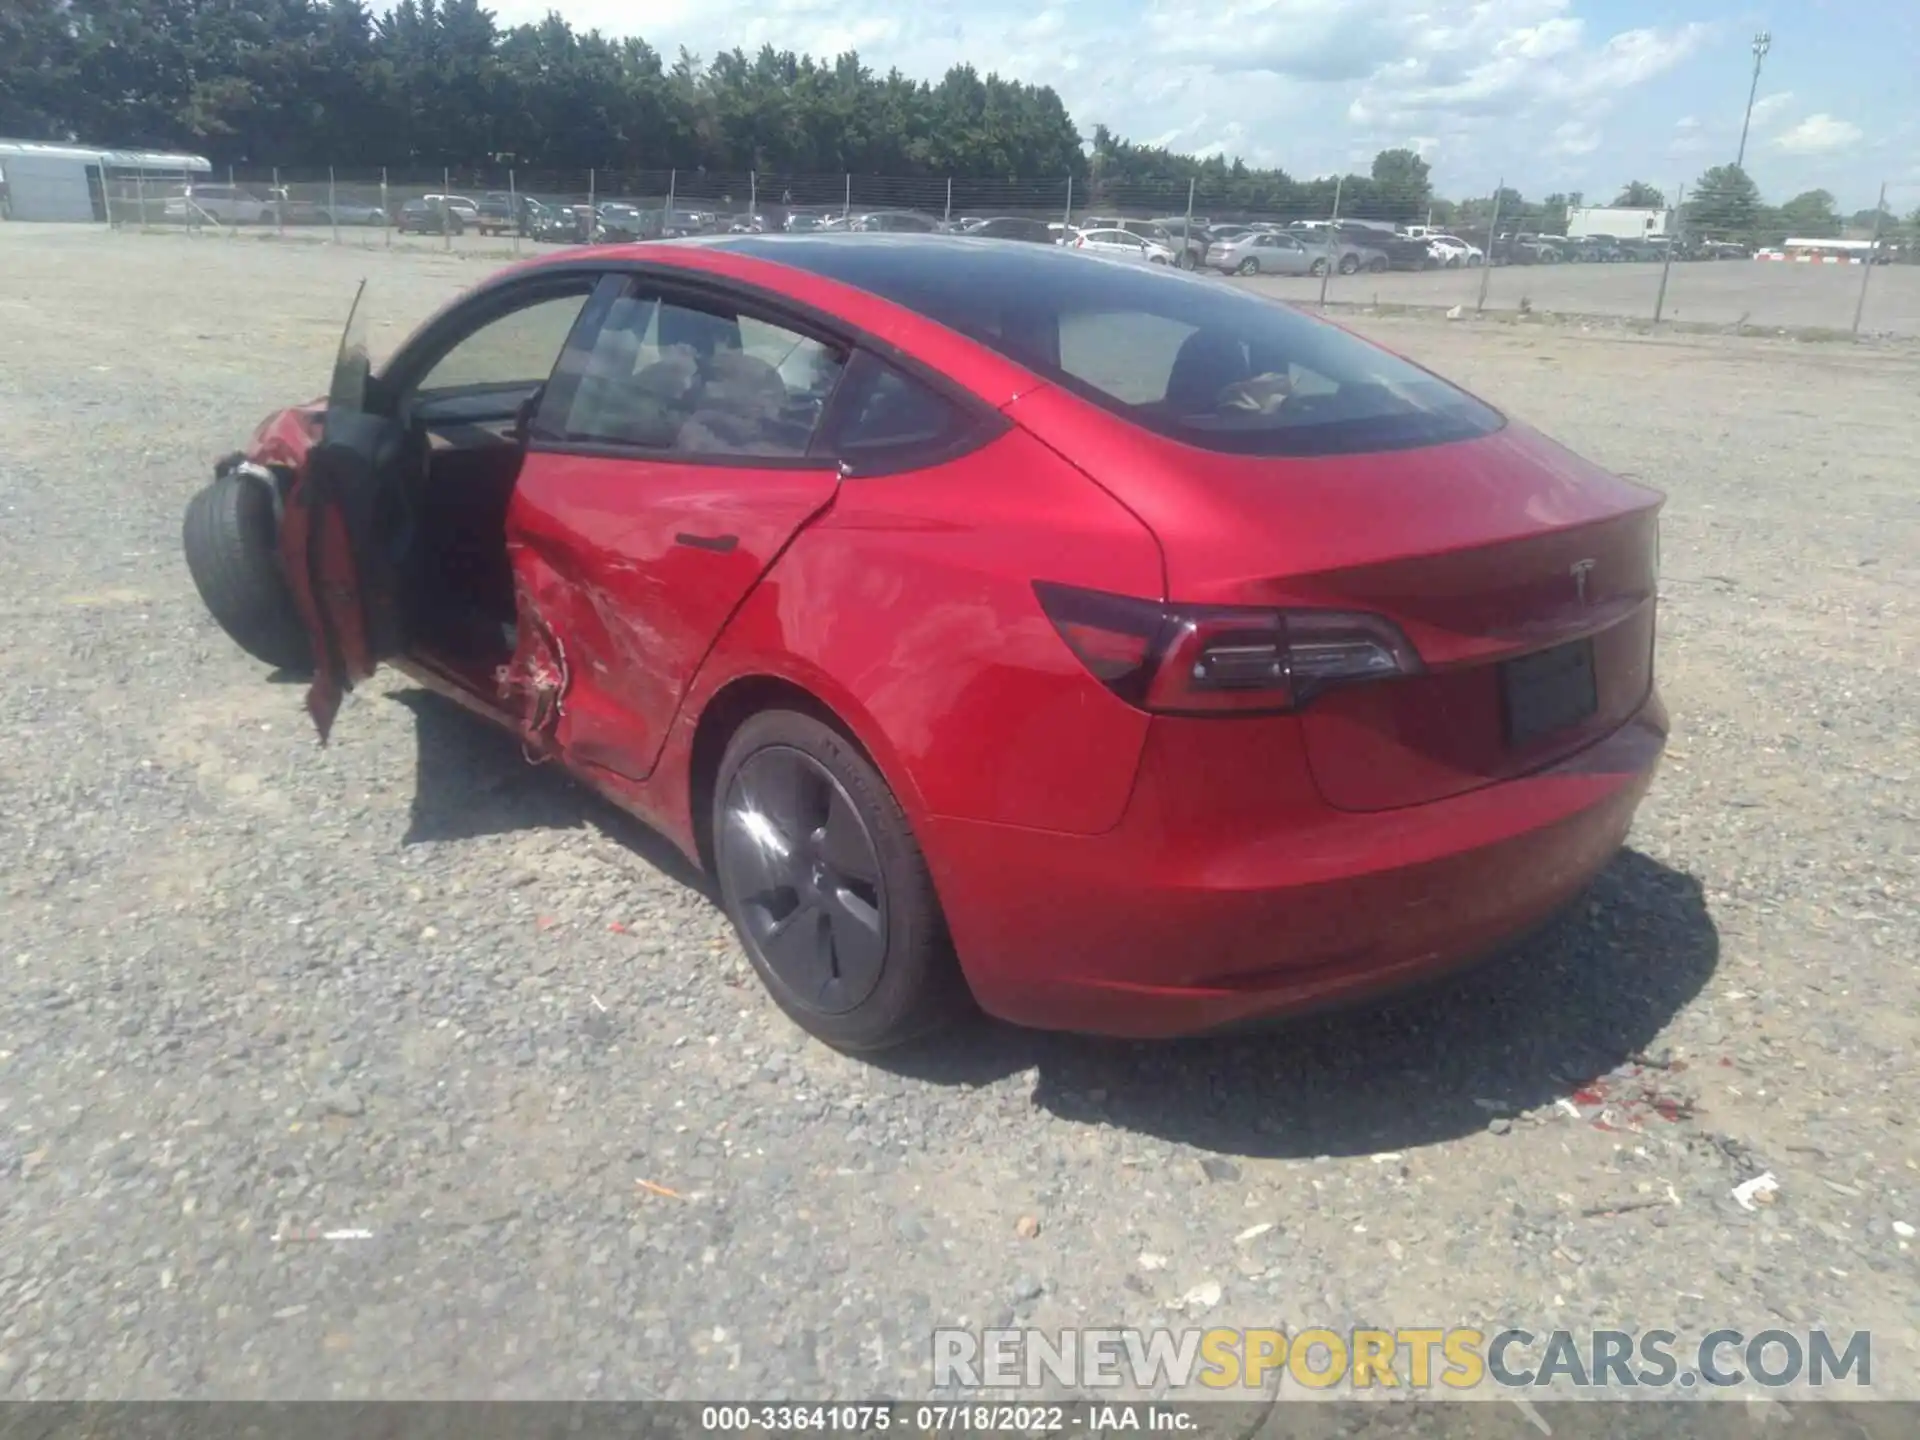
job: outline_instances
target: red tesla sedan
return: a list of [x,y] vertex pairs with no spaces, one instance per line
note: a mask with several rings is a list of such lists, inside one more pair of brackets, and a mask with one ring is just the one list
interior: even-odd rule
[[711,874],[747,954],[778,1003],[812,1033],[845,1049],[876,1049],[923,1033],[968,1003],[1021,1024],[1149,1038],[1212,1029],[1404,983],[1504,947],[1572,899],[1620,847],[1665,741],[1653,674],[1658,493],[1604,472],[1427,372],[1335,327],[1214,280],[1047,247],[948,237],[796,234],[573,250],[504,271],[436,315],[375,374],[349,328],[329,399],[272,416],[188,509],[187,557],[209,609],[256,656],[313,670],[309,706],[324,739],[344,690],[388,663],[502,726],[665,833]]

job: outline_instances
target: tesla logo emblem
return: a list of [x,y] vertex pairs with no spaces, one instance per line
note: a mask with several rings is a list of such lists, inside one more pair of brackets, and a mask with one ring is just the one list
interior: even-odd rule
[[1590,558],[1577,561],[1570,566],[1569,572],[1573,580],[1578,604],[1586,605],[1587,599],[1588,577],[1595,567],[1596,561]]

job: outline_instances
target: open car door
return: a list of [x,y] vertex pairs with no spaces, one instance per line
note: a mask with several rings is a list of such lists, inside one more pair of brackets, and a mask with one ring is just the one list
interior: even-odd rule
[[324,744],[346,693],[404,647],[399,601],[399,562],[408,536],[403,477],[405,430],[396,420],[374,412],[362,282],[342,336],[317,442],[311,447],[285,498],[279,540],[282,564],[312,642],[314,677],[305,703]]

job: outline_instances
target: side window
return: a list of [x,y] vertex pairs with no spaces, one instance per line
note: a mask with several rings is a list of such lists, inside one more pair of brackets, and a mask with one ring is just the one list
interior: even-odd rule
[[826,444],[833,457],[854,466],[924,463],[931,457],[957,449],[974,433],[983,429],[977,418],[927,384],[864,351],[853,361],[845,387],[835,401],[835,420]]
[[546,382],[591,291],[585,285],[576,292],[545,296],[486,323],[451,347],[414,387],[424,397],[462,389],[532,387]]
[[1059,316],[1059,368],[1128,405],[1154,404],[1166,398],[1175,361],[1195,327],[1164,316],[1143,312],[1072,311]]
[[554,439],[626,447],[666,456],[799,458],[806,454],[845,359],[835,347],[771,321],[743,314],[720,303],[698,305],[648,294],[627,294],[614,303],[593,341]]

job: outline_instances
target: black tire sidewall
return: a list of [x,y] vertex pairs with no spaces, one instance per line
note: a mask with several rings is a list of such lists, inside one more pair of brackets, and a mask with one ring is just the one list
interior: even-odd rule
[[[748,718],[731,737],[716,775],[711,816],[716,889],[751,964],[777,1005],[804,1029],[835,1048],[857,1052],[891,1048],[924,1035],[965,1011],[968,999],[926,863],[901,805],[877,768],[846,735],[814,716],[791,710],[767,710]],[[755,754],[774,747],[791,748],[811,757],[829,771],[858,809],[874,841],[886,894],[886,950],[881,977],[873,992],[849,1012],[831,1016],[812,1009],[758,958],[739,917],[719,860],[729,789],[742,766]]]
[[295,673],[311,670],[311,642],[278,562],[274,498],[262,480],[228,473],[194,495],[183,518],[182,543],[188,569],[197,590],[212,617],[237,645],[263,663]]

